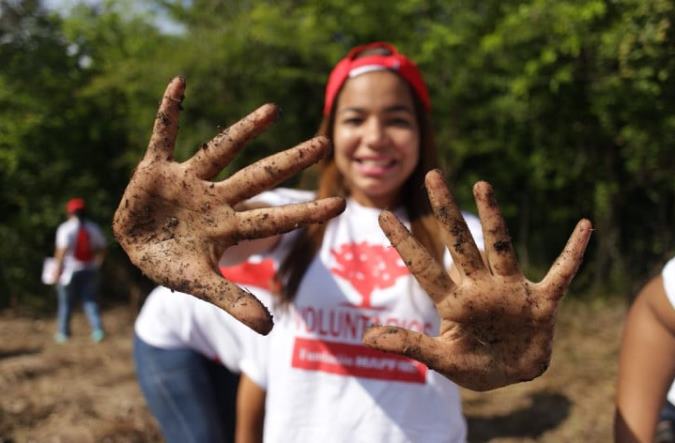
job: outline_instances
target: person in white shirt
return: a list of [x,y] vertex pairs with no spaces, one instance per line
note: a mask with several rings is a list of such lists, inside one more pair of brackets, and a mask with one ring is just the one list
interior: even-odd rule
[[76,197],[69,200],[66,205],[68,220],[59,225],[56,232],[55,251],[54,255],[56,264],[53,279],[56,284],[58,296],[57,325],[57,331],[54,338],[57,343],[65,343],[71,335],[70,326],[70,320],[74,304],[78,299],[82,301],[85,313],[91,328],[91,340],[99,343],[105,336],[96,298],[98,290],[99,278],[99,269],[105,254],[106,241],[98,225],[85,217],[85,202],[82,198]]
[[[135,322],[134,335],[134,359],[138,381],[150,410],[157,420],[164,438],[168,442],[229,442],[234,440],[236,396],[242,357],[246,343],[255,340],[256,333],[216,306],[189,295],[160,286],[149,294]],[[245,263],[220,267],[222,273],[228,280],[244,286],[267,304],[271,303],[275,269],[273,261],[260,257],[250,257]]]
[[[416,66],[390,44],[378,42],[354,48],[331,72],[326,89],[323,123],[319,133],[331,139],[333,151],[323,159],[317,197],[344,196],[347,209],[329,222],[283,236],[273,251],[280,261],[281,307],[275,311],[275,327],[269,336],[244,351],[237,432],[242,441],[314,441],[463,442],[467,436],[456,382],[473,389],[485,390],[516,381],[507,373],[519,364],[511,357],[529,354],[534,365],[514,378],[523,381],[539,375],[547,366],[550,335],[534,333],[525,323],[507,329],[508,318],[520,309],[533,309],[520,304],[529,296],[511,298],[512,306],[491,314],[474,312],[471,304],[487,298],[474,294],[461,309],[447,291],[457,283],[492,274],[522,281],[505,225],[497,211],[492,189],[484,181],[474,188],[483,229],[477,217],[460,213],[440,176],[428,118],[431,106],[426,87]],[[516,342],[535,344],[530,350],[510,348]],[[484,248],[491,267],[487,271],[479,250]],[[478,321],[472,328],[464,322],[470,319]],[[423,190],[426,181],[431,207]],[[577,240],[588,241],[588,231]],[[580,230],[591,228],[584,221]]]
[[[219,306],[250,328],[268,337],[254,336],[242,346],[236,432],[237,441],[464,441],[466,433],[456,383],[471,389],[487,390],[531,379],[543,373],[549,362],[557,305],[579,266],[591,233],[591,222],[581,219],[559,259],[540,283],[529,282],[520,271],[507,229],[489,183],[478,182],[474,189],[480,220],[461,214],[438,169],[429,120],[431,104],[420,70],[391,44],[378,42],[355,48],[333,69],[327,85],[320,137],[264,159],[219,182],[211,181],[248,139],[275,120],[276,108],[267,104],[216,137],[185,163],[173,162],[172,155],[185,81],[178,77],[169,84],[159,110],[148,150],[135,172],[115,214],[113,231],[133,262],[156,281]],[[279,266],[277,296],[269,307],[216,273],[219,258],[241,262],[254,253],[263,254]],[[251,205],[251,198],[321,158],[318,192],[280,207]],[[277,189],[254,198],[263,203],[285,191]],[[480,253],[480,236],[485,244],[484,256]]]

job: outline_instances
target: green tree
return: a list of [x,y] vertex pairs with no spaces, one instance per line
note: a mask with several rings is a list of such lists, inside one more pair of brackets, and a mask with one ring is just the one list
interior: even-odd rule
[[[533,274],[550,263],[580,216],[591,217],[597,229],[578,285],[597,290],[626,289],[654,270],[673,251],[675,208],[673,169],[675,163],[674,6],[670,0],[489,0],[480,2],[407,0],[356,2],[344,0],[215,1],[107,0],[94,6],[80,5],[61,16],[45,11],[38,0],[0,1],[0,218],[0,293],[21,297],[46,291],[36,282],[41,258],[52,250],[53,232],[62,215],[62,204],[69,195],[80,194],[90,201],[95,219],[107,225],[129,176],[145,148],[159,97],[170,77],[182,73],[189,81],[176,156],[181,160],[224,127],[268,100],[278,103],[283,111],[280,122],[246,147],[231,167],[235,168],[312,136],[319,124],[324,85],[329,69],[350,47],[366,41],[388,40],[413,57],[422,69],[431,90],[436,139],[446,169],[465,208],[472,208],[471,185],[479,178],[494,183],[522,259]],[[113,246],[111,281],[128,279],[131,271],[122,252]],[[167,16],[178,25],[179,32],[162,32],[156,18]]]
[[[2,185],[0,192],[2,209],[0,260],[3,264],[0,285],[3,296],[10,295],[14,301],[25,301],[26,296],[44,294],[48,289],[41,286],[39,279],[42,258],[52,252],[55,228],[64,216],[63,204],[70,196],[80,195],[86,198],[93,218],[107,227],[119,195],[129,175],[128,149],[133,127],[128,124],[130,107],[116,84],[101,84],[100,73],[107,71],[104,61],[114,61],[111,47],[118,51],[133,38],[140,40],[148,35],[147,29],[137,29],[137,23],[122,22],[114,12],[85,15],[82,8],[76,12],[67,27],[60,17],[47,11],[36,1],[3,2],[0,23],[0,57],[3,61],[0,79],[0,166]],[[89,35],[79,31],[86,29],[87,21],[95,32]],[[122,58],[129,60],[127,53]]]

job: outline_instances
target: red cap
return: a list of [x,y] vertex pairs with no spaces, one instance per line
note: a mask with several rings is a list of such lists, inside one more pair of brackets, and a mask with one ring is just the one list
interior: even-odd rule
[[[427,111],[432,107],[426,85],[418,68],[412,61],[402,54],[391,44],[384,42],[374,42],[353,48],[343,59],[339,61],[330,74],[326,88],[323,115],[328,117],[334,103],[336,96],[347,79],[371,71],[384,69],[394,71],[409,83]],[[384,55],[374,54],[356,58],[361,52],[373,48],[384,48],[390,51],[391,55]]]
[[66,205],[66,210],[68,214],[72,214],[79,210],[84,209],[85,207],[85,203],[84,199],[77,197],[69,200]]

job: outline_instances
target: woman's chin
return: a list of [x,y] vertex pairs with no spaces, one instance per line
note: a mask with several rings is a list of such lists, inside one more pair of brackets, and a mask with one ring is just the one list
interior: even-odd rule
[[383,209],[391,208],[400,198],[398,188],[392,189],[388,187],[369,185],[371,186],[361,186],[356,190],[352,189],[352,197],[358,202],[365,206],[382,208]]

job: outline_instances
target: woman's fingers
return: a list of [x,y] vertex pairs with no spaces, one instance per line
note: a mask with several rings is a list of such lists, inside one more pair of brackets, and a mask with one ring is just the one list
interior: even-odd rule
[[264,305],[255,297],[255,296],[223,278],[215,272],[210,272],[206,278],[194,285],[188,288],[190,290],[184,291],[182,287],[180,292],[187,292],[215,305],[228,312],[234,317],[255,331],[263,335],[267,335],[271,330],[273,326],[272,316]]
[[274,104],[265,104],[219,134],[201,147],[195,155],[185,163],[187,170],[204,180],[209,180],[216,176],[233,158],[241,149],[245,143],[259,134],[277,118],[278,110]]
[[578,222],[565,247],[560,255],[556,260],[543,280],[537,286],[545,295],[547,299],[556,300],[562,297],[564,293],[577,271],[583,259],[584,254],[592,233],[592,224],[588,219],[583,219]]
[[367,346],[381,351],[394,353],[422,362],[430,368],[438,371],[442,368],[442,373],[447,377],[455,371],[455,364],[454,360],[456,356],[444,349],[444,343],[437,339],[415,331],[392,326],[373,326],[366,331],[363,338],[363,343]]
[[345,207],[345,199],[338,197],[331,197],[310,202],[276,207],[253,209],[237,213],[238,225],[237,234],[239,239],[251,239],[262,238],[284,233],[308,224],[325,222],[342,212]]
[[394,353],[418,360],[423,361],[422,356],[432,350],[436,353],[438,344],[434,339],[421,333],[399,327],[391,326],[373,326],[366,331],[363,337],[363,343],[367,346],[381,351]]
[[324,155],[329,145],[328,139],[324,137],[316,137],[297,146],[260,160],[239,171],[227,179],[217,184],[216,189],[219,198],[232,206],[265,190],[276,185],[321,159]]
[[490,268],[494,274],[505,276],[515,275],[520,273],[519,267],[508,230],[496,200],[492,186],[488,183],[483,181],[479,181],[474,186],[473,190],[481,222],[485,243],[485,250]]
[[448,246],[456,267],[462,271],[464,275],[469,276],[477,272],[484,272],[485,268],[479,251],[463,217],[452,195],[449,191],[441,172],[437,170],[433,170],[426,174],[425,182],[432,207],[437,218],[444,227],[448,235],[449,241]]
[[260,334],[267,335],[273,327],[272,317],[264,305],[251,294],[223,278],[208,261],[207,256],[194,256],[179,264],[177,268],[173,265],[183,257],[172,256],[168,254],[156,266],[152,266],[153,260],[145,260],[146,264],[151,265],[146,267],[138,266],[151,278],[161,284],[174,290],[190,294],[215,305],[226,311],[243,323]]
[[383,211],[379,218],[380,226],[392,244],[396,249],[410,271],[436,304],[440,303],[454,288],[454,284],[447,272],[412,235],[408,229],[389,211]]
[[178,128],[179,114],[184,96],[185,84],[184,78],[180,77],[174,77],[167,87],[157,112],[152,133],[145,158],[154,161],[170,160],[172,159]]

